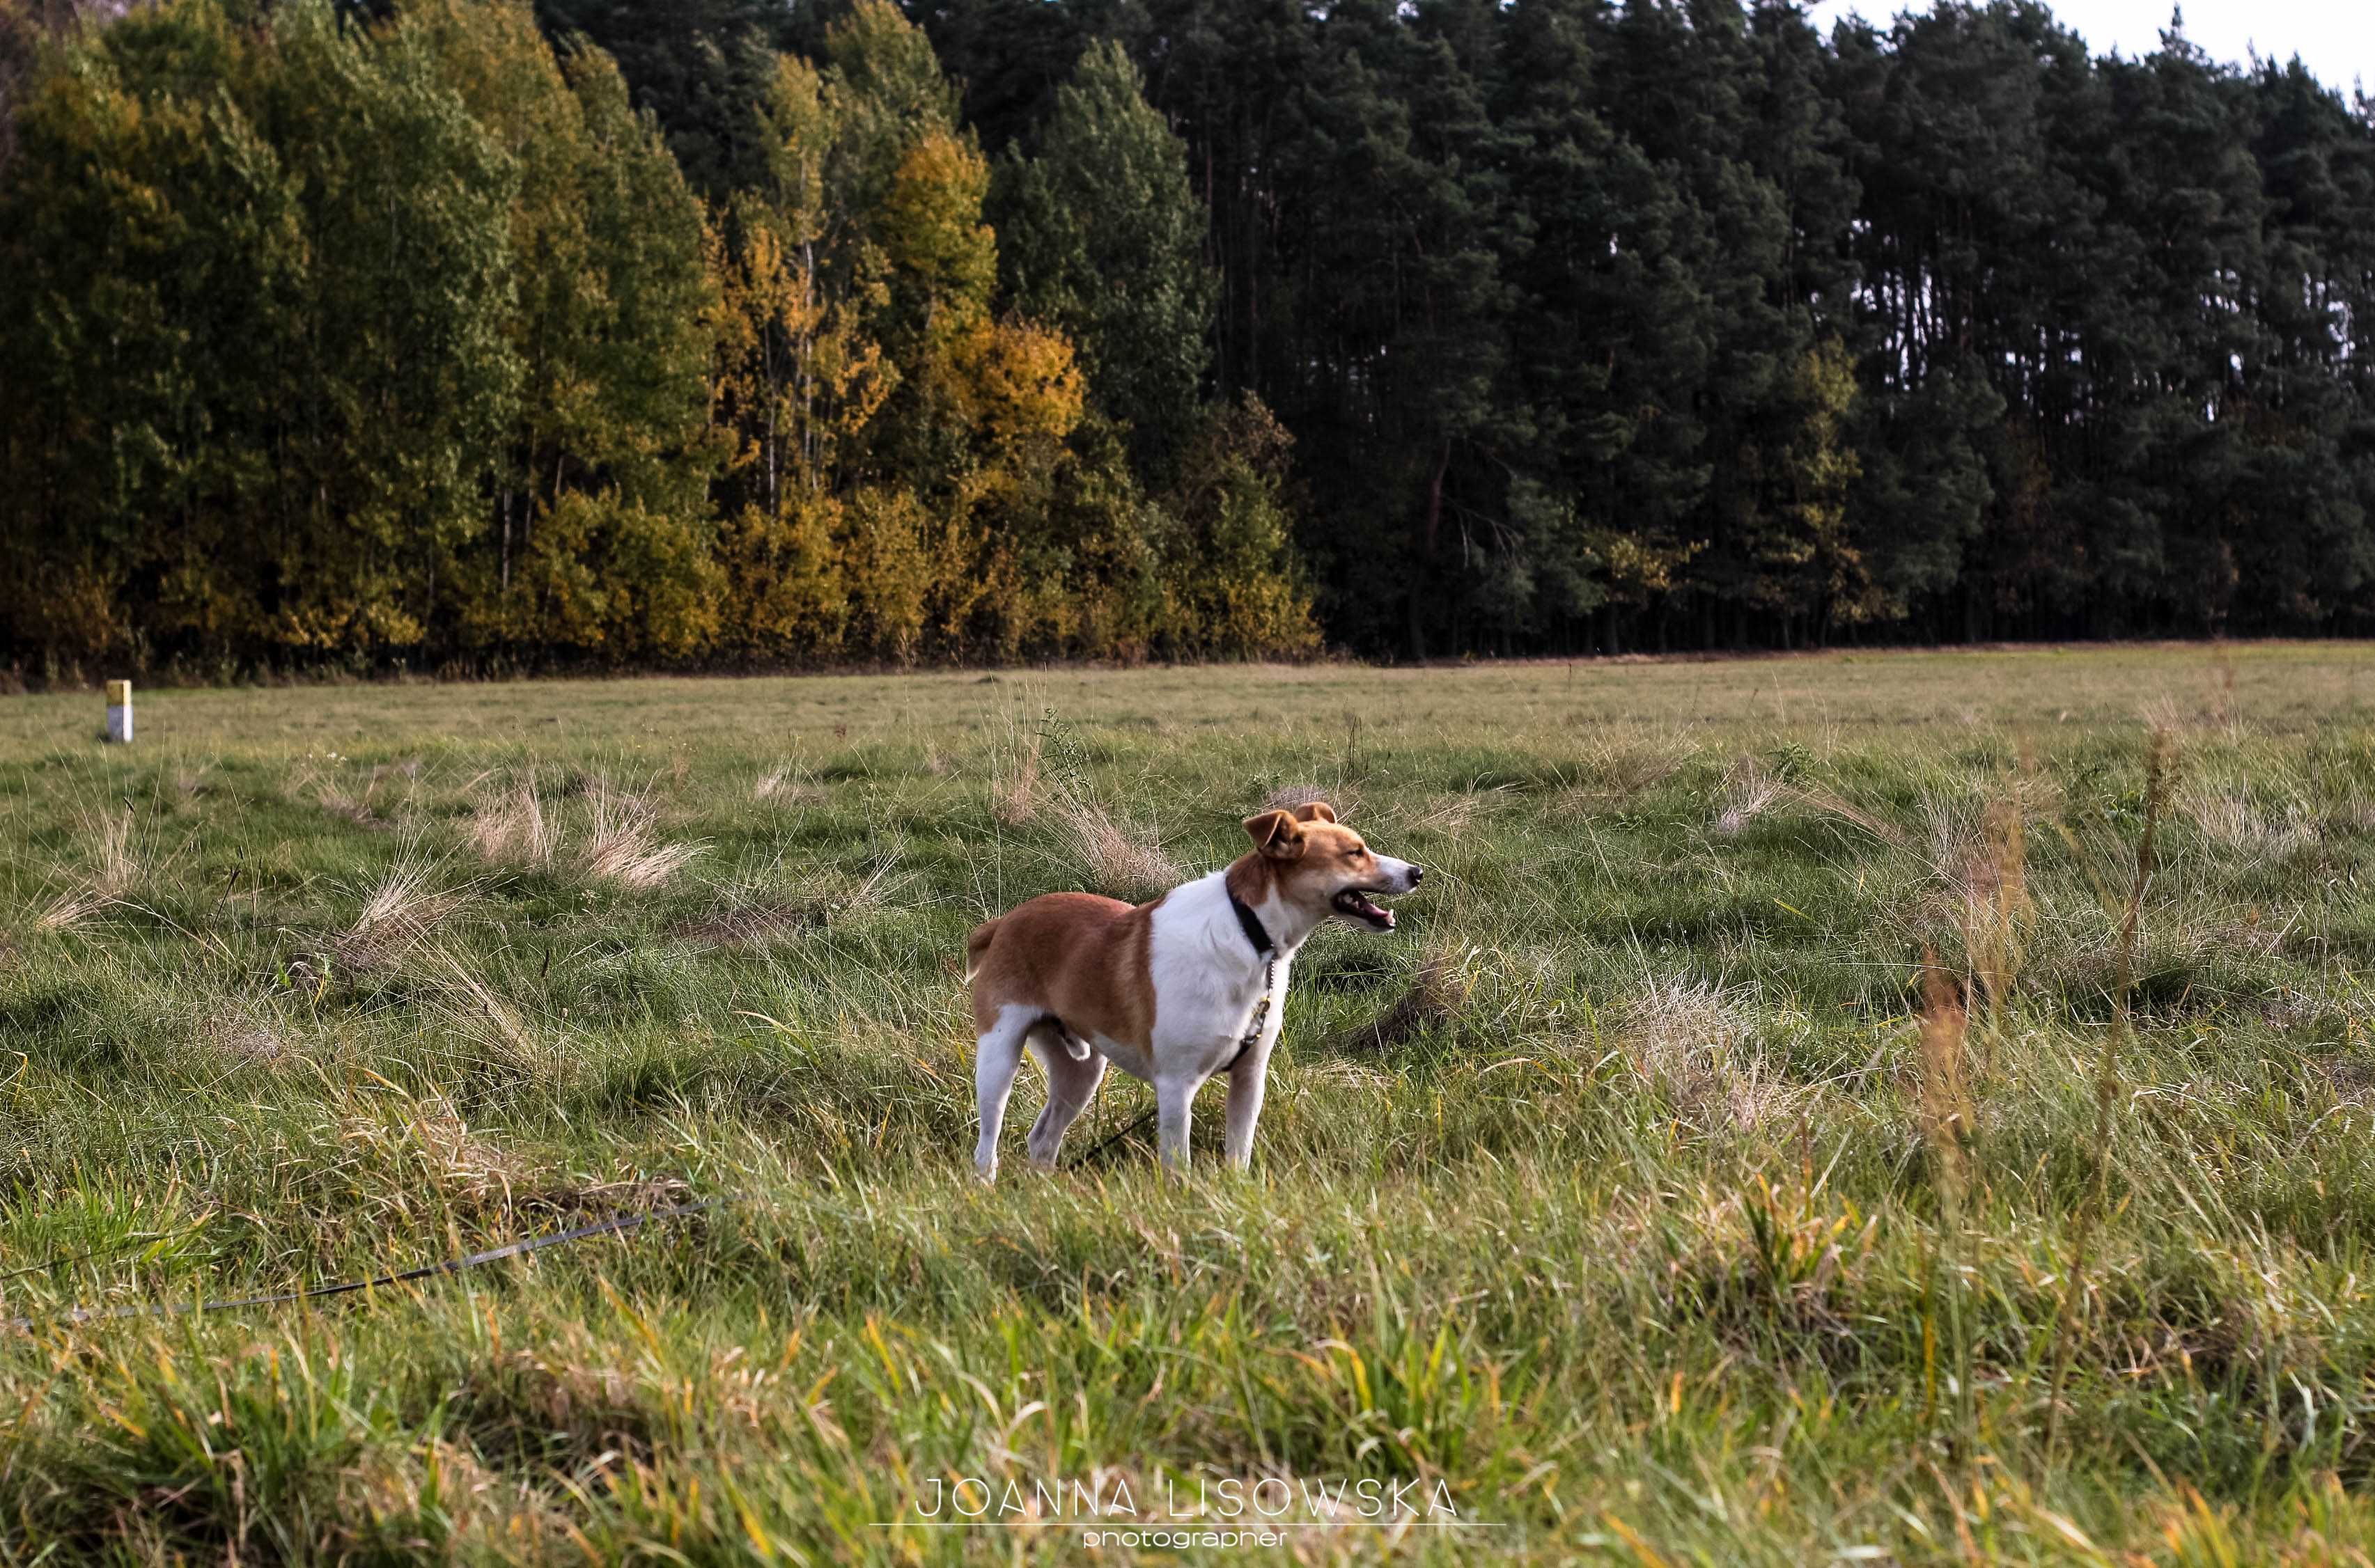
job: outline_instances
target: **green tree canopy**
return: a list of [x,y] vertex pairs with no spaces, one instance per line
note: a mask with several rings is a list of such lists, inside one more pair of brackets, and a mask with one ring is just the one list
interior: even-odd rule
[[1118,44],[1109,40],[1092,44],[1056,99],[1034,156],[1011,155],[1001,167],[998,207],[1001,267],[1008,296],[1022,312],[1064,330],[1079,344],[1094,399],[1102,411],[1128,428],[1134,459],[1149,477],[1165,477],[1197,422],[1199,395],[1209,360],[1207,335],[1215,292],[1214,278],[1202,258],[1206,216],[1188,182],[1185,145],[1143,98],[1139,73]]

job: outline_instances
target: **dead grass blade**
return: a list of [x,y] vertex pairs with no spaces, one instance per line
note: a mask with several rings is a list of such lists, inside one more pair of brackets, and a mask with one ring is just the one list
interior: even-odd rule
[[1992,1072],[1994,1040],[2003,1028],[2003,1013],[2026,963],[2035,913],[2028,891],[2027,822],[2038,789],[2034,752],[2024,744],[2018,778],[1989,802],[1982,826],[1980,845],[1957,867],[1940,867],[1961,886],[1960,920],[1971,981],[1988,1021],[1988,1071]]
[[1967,1014],[1953,983],[1936,962],[1934,954],[1926,954],[1922,978],[1922,1008],[1920,1030],[1919,1119],[1924,1140],[1932,1152],[1950,1215],[1958,1212],[1963,1195],[1968,1190],[1968,1138],[1973,1124],[1973,1110],[1967,1081]]

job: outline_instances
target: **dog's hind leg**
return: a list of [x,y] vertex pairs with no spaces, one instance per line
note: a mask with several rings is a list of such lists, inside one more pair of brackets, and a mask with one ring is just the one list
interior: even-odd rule
[[977,1175],[984,1181],[995,1180],[998,1161],[998,1143],[1005,1111],[1022,1053],[1026,1034],[1039,1016],[1034,1010],[1018,1007],[1002,1008],[995,1023],[977,1038],[975,1078],[980,1132],[975,1158]]
[[1105,1057],[1084,1050],[1078,1058],[1066,1048],[1070,1042],[1060,1043],[1049,1041],[1054,1030],[1044,1029],[1034,1032],[1033,1040],[1048,1078],[1047,1100],[1030,1132],[1026,1148],[1033,1165],[1052,1170],[1066,1132],[1092,1100],[1105,1070]]

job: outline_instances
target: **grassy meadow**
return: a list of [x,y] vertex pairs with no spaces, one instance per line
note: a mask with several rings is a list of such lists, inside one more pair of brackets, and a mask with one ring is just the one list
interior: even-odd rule
[[[1170,1559],[1005,1513],[992,1530],[922,1528],[917,1515],[951,1481],[1128,1483],[1142,1512],[1218,1478],[1415,1480],[1464,1527],[1299,1528],[1252,1555],[1304,1562],[2363,1562],[2375,1547],[2375,647],[2299,644],[1373,669],[1331,666],[144,691],[135,747],[102,748],[96,692],[0,698],[0,1315],[30,1320],[0,1342],[0,1562],[821,1562]],[[1324,930],[1299,962],[1252,1173],[1218,1169],[1220,1089],[1201,1098],[1192,1179],[1166,1184],[1128,1128],[1149,1093],[1113,1074],[1050,1175],[1020,1159],[1039,1082],[1025,1067],[994,1189],[972,1181],[971,1035],[957,962],[973,923],[1058,887],[1141,897],[1238,854],[1248,810],[1313,795],[1431,875],[1391,937]],[[641,1208],[731,1196],[702,1215],[419,1284],[281,1310],[67,1322],[63,1311],[269,1292],[372,1274]],[[2148,822],[2158,861],[2121,941]]]

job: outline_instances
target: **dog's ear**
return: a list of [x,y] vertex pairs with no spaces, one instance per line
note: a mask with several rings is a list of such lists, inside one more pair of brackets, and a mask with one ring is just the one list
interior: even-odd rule
[[1245,819],[1243,826],[1262,854],[1271,859],[1289,860],[1300,857],[1306,846],[1306,836],[1294,815],[1285,810],[1270,810]]
[[1339,821],[1337,811],[1326,801],[1311,801],[1297,807],[1294,809],[1294,816],[1300,821],[1317,821],[1332,823]]

